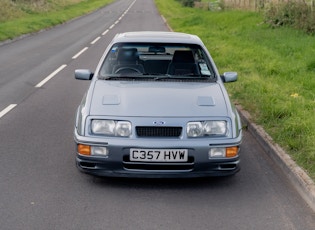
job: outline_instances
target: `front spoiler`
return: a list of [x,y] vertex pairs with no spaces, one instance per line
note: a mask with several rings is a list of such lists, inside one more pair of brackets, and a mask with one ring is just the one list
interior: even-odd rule
[[85,173],[98,176],[115,177],[143,178],[187,178],[206,177],[229,176],[236,174],[240,169],[240,162],[239,157],[233,159],[229,161],[214,162],[200,163],[196,163],[194,168],[190,170],[132,170],[124,168],[122,162],[106,162],[95,159],[88,159],[78,154],[76,158],[76,165],[80,171]]

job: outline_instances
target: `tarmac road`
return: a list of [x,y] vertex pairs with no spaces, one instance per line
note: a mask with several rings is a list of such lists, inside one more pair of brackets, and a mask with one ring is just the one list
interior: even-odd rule
[[108,43],[116,33],[124,31],[147,30],[169,30],[156,10],[153,0],[117,0],[112,4],[94,13],[46,31],[0,46],[0,163],[0,225],[0,230],[37,229],[163,229],[204,229],[239,230],[252,229],[259,230],[272,229],[313,230],[315,225],[315,214],[307,205],[281,170],[268,156],[252,136],[246,130],[242,151],[241,171],[236,176],[225,178],[179,179],[119,179],[95,177],[80,173],[76,168],[74,162],[74,153],[73,130],[75,110],[90,82],[78,81],[74,79],[74,70],[80,68],[89,68],[93,70]]

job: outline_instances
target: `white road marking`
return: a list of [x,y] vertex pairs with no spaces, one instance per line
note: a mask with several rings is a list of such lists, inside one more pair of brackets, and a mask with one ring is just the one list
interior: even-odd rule
[[91,42],[92,45],[96,43],[101,37],[100,36],[98,37]]
[[46,83],[58,73],[66,67],[67,65],[66,66],[65,64],[61,66],[49,75],[43,80],[34,87],[38,88],[41,87]]
[[87,47],[84,48],[75,55],[71,58],[73,59],[76,59],[78,57],[89,48]]
[[106,30],[102,33],[103,36],[107,34],[109,30],[108,29]]
[[0,118],[1,118],[9,112],[15,107],[18,105],[16,104],[11,104],[8,106],[0,112]]

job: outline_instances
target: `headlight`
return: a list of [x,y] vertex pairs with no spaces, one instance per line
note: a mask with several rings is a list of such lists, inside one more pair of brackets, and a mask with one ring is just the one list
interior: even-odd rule
[[227,122],[225,121],[201,121],[199,122],[189,122],[187,125],[187,136],[190,137],[195,137],[216,135],[223,136],[227,134]]
[[187,135],[190,137],[198,137],[203,135],[203,130],[202,123],[200,122],[189,122],[187,125]]
[[116,124],[116,128],[115,132],[116,136],[124,136],[122,137],[130,136],[131,134],[131,123],[127,121],[118,121]]
[[204,124],[204,129],[205,135],[225,135],[227,131],[227,125],[226,121],[205,121]]
[[97,134],[109,136],[118,136],[127,137],[131,135],[131,123],[127,121],[123,121],[105,120],[92,120],[91,127],[91,129],[93,134]]

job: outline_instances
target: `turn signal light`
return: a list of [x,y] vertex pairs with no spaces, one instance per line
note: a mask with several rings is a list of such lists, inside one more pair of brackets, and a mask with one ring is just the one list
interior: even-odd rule
[[84,155],[91,155],[91,147],[88,145],[78,144],[77,149],[79,154]]
[[238,146],[233,146],[235,147],[227,147],[226,150],[226,156],[227,158],[231,158],[237,156],[238,152],[238,148],[239,150]]

